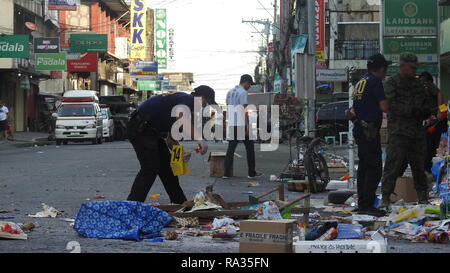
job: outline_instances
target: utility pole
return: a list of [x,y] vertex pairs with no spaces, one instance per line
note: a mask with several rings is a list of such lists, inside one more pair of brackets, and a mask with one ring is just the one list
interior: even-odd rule
[[269,49],[270,35],[270,31],[272,23],[271,24],[270,20],[266,19],[267,20],[242,20],[242,23],[248,23],[250,24],[257,30],[254,24],[259,24],[264,26],[264,33],[261,33],[259,30],[258,33],[262,34],[260,35],[264,34],[263,36],[265,40],[266,50],[266,62],[264,74],[265,86],[264,88],[265,92],[269,91],[269,86],[270,82],[269,75],[269,66],[268,68],[269,60]]
[[277,26],[278,22],[277,14],[278,10],[278,0],[274,0],[274,18],[272,28],[273,39],[272,40],[272,51],[271,70],[271,74],[270,72],[271,78],[272,87],[271,89],[273,93],[274,91],[275,82],[276,74],[276,60],[275,62],[276,57],[275,53],[275,49],[277,38],[277,34],[279,30]]

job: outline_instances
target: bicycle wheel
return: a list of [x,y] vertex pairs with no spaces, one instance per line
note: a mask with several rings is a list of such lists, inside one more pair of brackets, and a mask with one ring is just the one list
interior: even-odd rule
[[329,170],[325,159],[321,154],[317,154],[318,164],[317,163],[318,168],[318,172],[322,182],[324,183],[324,187],[325,189],[330,180]]
[[311,193],[317,193],[318,185],[317,187],[316,174],[316,170],[313,158],[310,156],[309,155],[305,155],[304,158],[304,164],[307,177],[308,175],[308,180],[310,188]]

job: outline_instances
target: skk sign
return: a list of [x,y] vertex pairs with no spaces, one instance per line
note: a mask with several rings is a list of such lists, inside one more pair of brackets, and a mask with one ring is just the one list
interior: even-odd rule
[[324,0],[315,0],[315,33],[316,55],[319,60],[323,60],[325,58],[324,54],[325,48],[325,5]]
[[130,59],[145,59],[147,54],[146,55],[147,49],[147,33],[146,29],[147,23],[146,11],[147,9],[146,0],[133,0],[131,4],[131,13],[132,11],[131,20],[131,46]]

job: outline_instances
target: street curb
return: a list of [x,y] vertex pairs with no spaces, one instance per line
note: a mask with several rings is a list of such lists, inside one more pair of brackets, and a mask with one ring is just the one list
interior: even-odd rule
[[38,146],[42,146],[51,145],[55,144],[55,141],[50,141],[46,138],[36,138],[30,141],[25,141],[15,140],[21,142],[19,143],[12,143],[11,147],[12,146],[18,148],[24,148]]

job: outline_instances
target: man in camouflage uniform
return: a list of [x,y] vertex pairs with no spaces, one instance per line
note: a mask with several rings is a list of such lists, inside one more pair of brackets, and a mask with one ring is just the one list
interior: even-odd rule
[[430,93],[425,87],[422,81],[416,77],[417,61],[417,56],[410,53],[405,53],[400,56],[400,70],[398,74],[389,78],[385,84],[385,93],[389,103],[388,122],[389,141],[386,152],[387,154],[382,182],[382,192],[383,196],[380,208],[388,207],[390,204],[390,196],[394,192],[396,179],[403,174],[405,161],[409,163],[411,167],[414,181],[414,185],[418,195],[420,203],[428,203],[428,187],[424,167],[426,141],[425,140],[425,131],[423,125],[423,121],[429,117],[434,111],[433,106],[433,98]]

